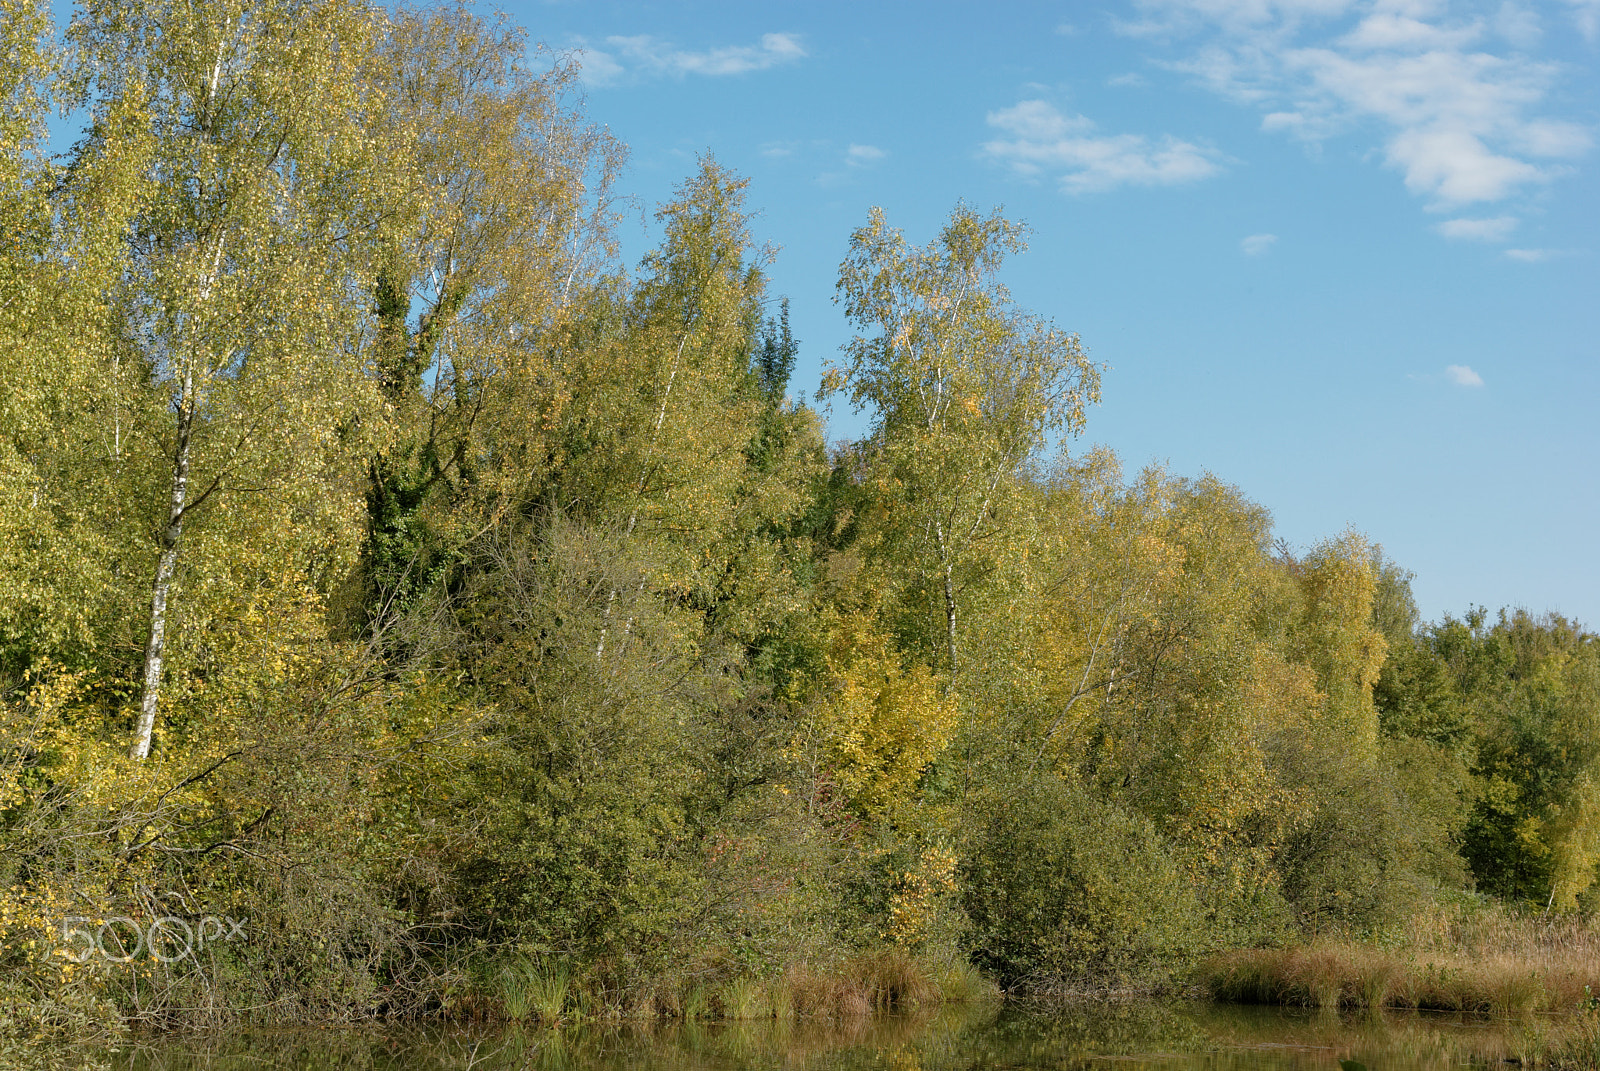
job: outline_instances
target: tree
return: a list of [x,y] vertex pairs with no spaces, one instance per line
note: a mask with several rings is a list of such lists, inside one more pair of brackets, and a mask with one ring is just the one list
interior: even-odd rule
[[959,599],[995,534],[996,506],[1027,461],[1057,432],[1077,433],[1083,428],[1085,407],[1099,399],[1099,371],[1085,356],[1078,339],[1013,306],[997,275],[1005,256],[1024,248],[1022,225],[959,205],[934,241],[923,247],[912,247],[877,208],[851,237],[850,254],[841,266],[836,296],[860,332],[825,376],[823,396],[846,392],[854,408],[873,410],[871,477],[893,501],[896,533],[889,544],[906,548],[903,582],[932,602],[944,661],[953,681],[961,669]]
[[744,660],[754,640],[801,600],[769,533],[788,527],[810,469],[791,463],[802,451],[775,441],[759,465],[758,439],[790,416],[772,402],[752,368],[766,280],[751,248],[743,181],[708,159],[661,209],[662,244],[644,259],[638,284],[597,286],[543,344],[560,398],[534,421],[486,421],[473,459],[480,472],[529,454],[545,461],[510,507],[481,515],[484,531],[464,546],[459,575],[434,593],[445,604],[471,697],[488,711],[471,781],[453,805],[485,826],[460,875],[472,925],[534,946],[587,950],[623,975],[643,963],[656,971],[748,891],[717,884],[738,853],[722,850],[766,821],[772,805],[791,813],[796,799],[776,790],[789,724],[766,704],[764,688],[748,680]]
[[1372,694],[1387,652],[1387,639],[1375,626],[1374,601],[1379,589],[1379,561],[1373,547],[1359,533],[1348,531],[1337,538],[1321,542],[1291,567],[1302,588],[1304,609],[1293,630],[1292,653],[1316,670],[1318,687],[1325,697],[1325,717],[1340,743],[1356,760],[1369,763],[1377,758],[1378,716]]
[[1476,730],[1472,772],[1478,791],[1464,834],[1462,851],[1481,889],[1504,897],[1560,910],[1573,910],[1600,878],[1600,661],[1600,638],[1558,615],[1535,616],[1523,610],[1501,612],[1493,626],[1480,609],[1463,621],[1449,617],[1429,631],[1426,642],[1448,669],[1454,690]]
[[[152,141],[143,194],[129,228],[130,261],[116,296],[123,340],[169,405],[163,426],[148,429],[141,446],[164,456],[164,506],[158,521],[139,710],[130,755],[147,757],[159,708],[180,555],[220,580],[229,573],[229,541],[277,558],[313,530],[345,527],[354,503],[345,474],[359,452],[349,449],[376,398],[363,371],[362,312],[347,299],[364,274],[362,241],[370,231],[374,149],[365,122],[375,104],[362,73],[374,30],[367,8],[340,0],[205,5],[94,0],[73,29],[99,72],[98,132],[79,148],[81,162],[110,157],[118,149],[105,118],[133,108]],[[254,506],[249,530],[231,533],[216,523],[199,546],[191,547],[193,524],[222,500],[247,495]]]
[[[753,370],[766,285],[759,248],[753,248],[745,199],[746,183],[708,157],[655,216],[664,227],[660,247],[645,257],[632,293],[599,294],[592,310],[563,333],[563,388],[569,401],[549,425],[553,433],[544,445],[554,463],[535,501],[592,522],[616,526],[657,564],[645,583],[701,610],[714,611],[750,641],[788,596],[792,582],[769,536],[800,513],[812,462],[804,453],[817,436],[808,415],[772,405]],[[608,624],[594,650],[599,659],[630,629],[626,617],[612,625]]]
[[458,7],[398,13],[388,20],[378,55],[386,101],[377,126],[394,180],[384,212],[373,298],[376,321],[375,361],[390,433],[369,466],[363,596],[369,620],[399,611],[427,586],[441,562],[499,511],[516,507],[545,479],[551,459],[540,431],[559,416],[568,375],[558,343],[571,320],[593,310],[589,294],[614,253],[612,187],[624,153],[614,137],[586,122],[574,96],[579,70],[564,60],[535,75],[524,62],[529,47],[524,32]]
[[143,193],[150,138],[140,127],[138,106],[107,107],[97,118],[96,138],[111,149],[64,168],[45,154],[45,118],[52,103],[71,104],[81,73],[66,50],[50,48],[48,6],[9,1],[0,20],[0,245],[0,576],[6,579],[0,602],[0,675],[5,688],[44,663],[80,668],[117,641],[130,611],[128,546],[141,522],[140,466],[127,451],[146,408],[113,315],[111,298],[126,263],[125,229]]

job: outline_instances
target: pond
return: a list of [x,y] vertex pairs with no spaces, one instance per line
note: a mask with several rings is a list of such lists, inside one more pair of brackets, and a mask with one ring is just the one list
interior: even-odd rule
[[1124,1002],[960,1007],[852,1020],[520,1029],[346,1029],[250,1032],[221,1037],[189,1035],[131,1041],[110,1057],[111,1067],[133,1071],[254,1071],[269,1067],[311,1071],[623,1071],[757,1071],[867,1071],[903,1071],[1069,1069],[1197,1071],[1340,1071],[1340,1060],[1355,1060],[1373,1071],[1400,1071],[1519,1062],[1519,1055],[1534,1053],[1561,1024],[1416,1015],[1375,1017],[1195,1003]]

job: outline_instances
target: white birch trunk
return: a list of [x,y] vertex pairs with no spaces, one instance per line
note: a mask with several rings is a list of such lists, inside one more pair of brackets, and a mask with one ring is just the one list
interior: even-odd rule
[[194,417],[193,381],[191,372],[186,372],[183,393],[179,406],[177,443],[175,448],[169,508],[169,520],[161,538],[161,549],[152,594],[150,629],[145,658],[140,711],[129,755],[136,760],[148,758],[158,709],[163,665],[168,596],[175,570],[187,499],[191,436]]
[[942,519],[935,517],[935,531],[941,567],[942,590],[946,623],[946,641],[950,672],[950,680],[946,690],[947,694],[954,689],[957,670],[957,608],[953,580],[953,550],[947,537]]
[[[642,495],[647,483],[649,468],[655,452],[684,349],[689,339],[693,321],[691,317],[675,354],[652,431],[651,438],[635,492],[635,497]],[[596,651],[596,661],[603,659],[614,603],[619,593],[614,584],[610,591],[603,617],[601,632]],[[624,540],[631,539],[638,517],[637,501],[630,515]],[[625,635],[630,633],[633,620],[631,615],[626,624]],[[641,578],[639,589],[642,594],[645,579]]]

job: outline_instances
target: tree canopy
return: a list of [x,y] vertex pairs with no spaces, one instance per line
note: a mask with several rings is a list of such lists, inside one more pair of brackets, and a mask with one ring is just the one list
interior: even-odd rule
[[[829,444],[820,414],[790,393],[798,353],[747,182],[707,155],[656,210],[657,247],[624,266],[613,235],[622,147],[585,113],[572,62],[530,51],[520,31],[464,8],[384,11],[334,0],[209,5],[93,0],[58,41],[43,0],[0,3],[0,996],[0,1032],[65,1035],[137,1015],[167,1024],[251,1017],[334,1020],[508,1008],[521,978],[564,978],[601,1006],[666,1009],[695,987],[907,961],[976,966],[1011,984],[1075,978],[1098,985],[1165,978],[1203,952],[1330,932],[1375,933],[1434,898],[1487,895],[1548,912],[1593,912],[1600,901],[1600,640],[1575,622],[1514,609],[1421,622],[1404,570],[1353,529],[1298,550],[1277,540],[1268,511],[1217,476],[1125,471],[1113,453],[1077,447],[1100,396],[1100,371],[1077,336],[1013,302],[1001,279],[1024,249],[1022,224],[960,203],[926,245],[913,244],[878,208],[844,241],[837,298],[854,331],[821,386],[869,416],[861,441]],[[62,919],[250,918],[249,941],[206,944],[203,961],[62,956]],[[70,153],[47,154],[45,115],[62,102],[87,120]]]

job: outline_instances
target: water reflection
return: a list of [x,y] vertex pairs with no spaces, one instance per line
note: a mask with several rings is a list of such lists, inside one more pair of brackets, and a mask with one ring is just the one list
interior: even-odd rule
[[606,1071],[923,1071],[1141,1071],[1337,1071],[1339,1059],[1354,1059],[1377,1071],[1424,1071],[1531,1056],[1560,1025],[1541,1021],[1498,1022],[1427,1016],[1347,1016],[1201,1004],[1137,1002],[1012,1007],[952,1007],[926,1013],[858,1019],[719,1024],[654,1024],[546,1030],[388,1029],[247,1032],[223,1037],[159,1038],[133,1043],[111,1057],[111,1067],[133,1071],[258,1071],[268,1067],[312,1071]]

